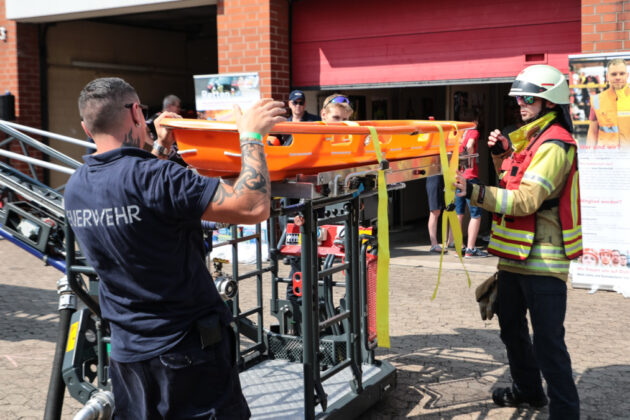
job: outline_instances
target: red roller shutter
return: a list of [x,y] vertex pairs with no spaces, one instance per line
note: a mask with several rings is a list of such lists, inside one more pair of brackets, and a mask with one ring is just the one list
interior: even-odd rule
[[298,87],[314,87],[360,85],[394,85],[455,80],[512,78],[526,65],[541,63],[554,65],[564,72],[568,72],[568,54],[580,53],[581,21],[580,2],[575,0],[530,0],[526,2],[503,0],[490,0],[474,2],[465,0],[429,1],[326,0],[312,1],[293,1],[292,26],[292,85]]

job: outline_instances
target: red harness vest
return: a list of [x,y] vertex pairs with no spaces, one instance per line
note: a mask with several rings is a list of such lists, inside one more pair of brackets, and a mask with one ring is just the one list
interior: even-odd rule
[[[494,213],[491,236],[488,251],[497,256],[515,260],[526,260],[530,253],[534,239],[536,224],[536,213],[525,216],[508,216]],[[578,183],[577,155],[575,156],[567,181],[558,199],[546,201],[541,208],[559,206],[559,215],[562,231],[565,254],[569,260],[579,257],[582,253],[582,241],[579,188]],[[501,187],[510,190],[517,190],[526,171],[539,147],[548,140],[559,140],[577,149],[576,142],[568,131],[558,124],[553,124],[521,152],[513,154],[510,158],[503,161],[501,169],[506,172],[500,183]]]

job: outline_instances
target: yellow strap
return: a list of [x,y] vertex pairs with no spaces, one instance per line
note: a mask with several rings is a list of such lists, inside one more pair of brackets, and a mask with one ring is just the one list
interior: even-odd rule
[[[438,289],[440,283],[444,251],[447,245],[448,224],[450,224],[454,239],[455,249],[466,274],[469,288],[471,285],[471,281],[464,264],[461,252],[463,238],[460,224],[455,211],[454,207],[450,210],[445,210],[442,219],[442,237],[443,241],[437,281],[434,292],[431,299],[435,299]],[[444,133],[441,125],[436,124],[440,134],[440,160],[445,188],[445,202],[447,206],[454,204],[455,194],[455,190],[454,183],[459,161],[459,148],[455,146],[449,166]]]
[[[389,263],[390,259],[389,238],[388,209],[388,196],[384,170],[379,168],[378,175],[378,204],[377,233],[378,249],[377,272],[376,305],[377,341],[379,347],[390,348],[389,325]],[[379,164],[383,161],[378,135],[374,127],[368,127]]]

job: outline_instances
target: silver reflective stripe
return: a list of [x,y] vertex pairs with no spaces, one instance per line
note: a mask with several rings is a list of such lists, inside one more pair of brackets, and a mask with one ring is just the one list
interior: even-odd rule
[[599,126],[599,130],[606,133],[618,133],[619,131],[618,127],[616,126],[609,126],[611,127],[605,126]]
[[352,152],[348,151],[332,151],[331,154],[334,155],[348,155]]
[[505,214],[507,210],[508,198],[508,191],[505,189],[501,189],[499,190],[500,196],[500,209],[499,213],[501,214]]
[[499,241],[493,240],[492,241],[492,237],[488,247],[510,254],[523,255],[527,255],[527,246],[523,245],[517,245],[507,244]]
[[580,240],[581,241],[577,241],[573,244],[567,248],[566,247],[566,252],[567,254],[571,254],[578,251],[578,250],[582,248],[582,241]]
[[531,255],[534,256],[540,257],[553,256],[551,257],[563,256],[565,255],[564,250],[562,247],[547,248],[542,248],[539,246],[535,246],[532,248]]
[[528,179],[537,183],[542,186],[546,189],[548,193],[551,193],[554,188],[554,186],[547,180],[539,175],[538,175],[534,173],[526,172],[523,177],[524,179]]
[[[578,211],[577,207],[580,201],[577,199],[578,193],[579,177],[579,173],[576,168],[576,170],[571,189],[572,187],[570,197],[571,201],[572,221],[574,226],[578,217]],[[576,229],[580,229],[580,233],[581,231],[580,226],[576,226]]]
[[591,105],[594,109],[599,110],[600,106],[599,99],[600,99],[599,95],[596,95],[591,98]]
[[495,224],[492,229],[497,233],[504,237],[515,238],[523,239],[528,242],[532,242],[534,237],[534,233],[523,232],[525,233],[519,233],[506,230],[498,224]]
[[554,269],[560,271],[568,271],[570,263],[570,261],[565,261],[561,262],[557,261],[553,262],[546,262],[542,260],[533,260],[529,257],[527,260],[521,261],[502,259],[501,264],[524,268],[533,270],[538,271],[549,271],[550,269]]
[[579,227],[566,231],[563,231],[563,237],[564,241],[569,241],[581,235],[581,227],[577,226]]
[[308,156],[313,154],[310,152],[304,152],[302,153],[290,153],[289,156]]

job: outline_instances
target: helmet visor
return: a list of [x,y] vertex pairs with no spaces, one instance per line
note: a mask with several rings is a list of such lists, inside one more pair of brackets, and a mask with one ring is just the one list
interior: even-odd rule
[[544,92],[548,89],[526,81],[520,80],[515,80],[512,85],[509,95],[512,96],[519,96],[525,94],[532,94],[536,95],[540,93]]

